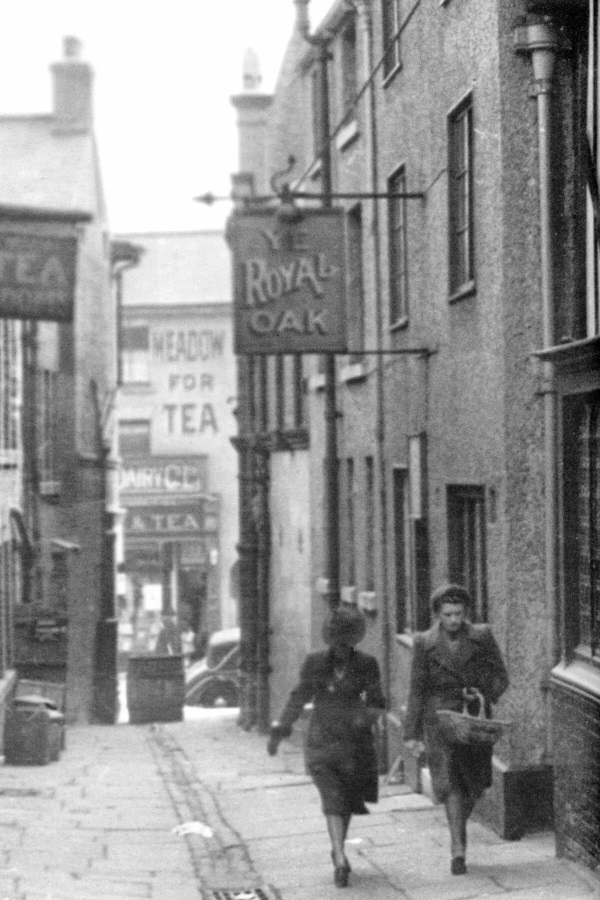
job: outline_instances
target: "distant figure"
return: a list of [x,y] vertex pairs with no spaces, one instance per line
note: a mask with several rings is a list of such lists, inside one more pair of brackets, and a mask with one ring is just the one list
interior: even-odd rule
[[369,813],[364,801],[374,803],[378,800],[378,767],[373,732],[373,727],[385,707],[377,659],[355,649],[354,645],[364,638],[366,628],[365,619],[356,607],[339,607],[332,611],[323,627],[323,637],[330,649],[308,655],[301,669],[299,683],[292,691],[279,722],[272,725],[267,747],[269,754],[274,756],[281,740],[291,734],[293,724],[309,701],[314,703],[307,734],[305,752],[307,768],[320,794],[331,843],[331,854],[334,867],[334,883],[339,887],[347,887],[351,868],[343,850],[352,815]]
[[[413,752],[420,752],[422,737],[428,756],[433,790],[437,800],[445,805],[451,840],[451,872],[455,875],[466,874],[466,858],[467,822],[478,799],[492,783],[492,744],[456,745],[448,742],[440,726],[436,711],[443,709],[462,711],[464,697],[475,699],[474,688],[485,698],[486,715],[508,687],[508,676],[497,644],[488,625],[472,625],[466,618],[472,606],[471,596],[463,586],[447,585],[432,593],[431,604],[436,623],[427,631],[415,634],[410,690],[404,733],[406,746]],[[476,713],[469,705],[469,712]]]
[[181,652],[181,639],[176,621],[176,617],[172,616],[164,616],[161,630],[158,635],[155,650],[156,655],[179,655]]

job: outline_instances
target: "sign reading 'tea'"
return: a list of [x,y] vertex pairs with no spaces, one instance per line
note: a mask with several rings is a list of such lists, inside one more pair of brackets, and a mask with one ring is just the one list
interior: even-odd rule
[[57,321],[70,321],[73,317],[77,244],[75,238],[9,233],[0,233],[0,318],[41,319]]
[[235,212],[229,221],[228,234],[234,258],[235,336],[235,352],[241,354],[343,353],[346,349],[344,242],[344,211],[330,209],[302,210],[292,220],[283,218],[274,211]]

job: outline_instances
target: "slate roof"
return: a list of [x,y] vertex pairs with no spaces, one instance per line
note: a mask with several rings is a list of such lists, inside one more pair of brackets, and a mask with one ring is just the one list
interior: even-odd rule
[[117,240],[123,240],[143,248],[140,265],[125,272],[123,283],[123,302],[125,307],[139,306],[196,305],[231,302],[232,289],[230,252],[222,231],[128,233],[115,236]]
[[71,133],[60,133],[55,130],[53,117],[49,115],[0,116],[0,203],[49,209],[80,210],[98,214],[98,204],[102,194],[99,182],[99,172],[95,142],[91,132]]

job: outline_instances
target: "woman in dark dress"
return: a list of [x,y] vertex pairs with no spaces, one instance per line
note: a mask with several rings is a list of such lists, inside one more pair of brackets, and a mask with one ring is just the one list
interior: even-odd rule
[[282,738],[291,735],[292,727],[307,702],[314,702],[305,743],[305,757],[307,769],[320,793],[331,844],[335,884],[340,887],[347,887],[350,868],[343,848],[352,816],[369,813],[364,801],[375,803],[378,797],[378,767],[372,728],[385,706],[380,680],[379,667],[375,658],[355,649],[354,645],[363,638],[366,630],[364,617],[357,608],[341,606],[332,611],[324,625],[323,636],[330,650],[309,654],[302,666],[298,685],[293,689],[279,721],[272,726],[267,751],[274,756]]
[[[436,711],[442,709],[462,711],[464,698],[474,700],[476,688],[485,698],[486,715],[508,687],[508,677],[498,646],[488,625],[472,625],[467,619],[472,604],[469,593],[459,585],[445,585],[432,595],[432,611],[437,620],[430,630],[415,635],[409,700],[404,727],[404,740],[409,749],[416,751],[422,738],[428,755],[433,791],[437,800],[445,805],[451,840],[451,872],[456,875],[466,873],[466,824],[477,800],[492,783],[492,745],[451,745],[440,728]],[[477,714],[476,701],[474,709],[470,703],[469,712]]]

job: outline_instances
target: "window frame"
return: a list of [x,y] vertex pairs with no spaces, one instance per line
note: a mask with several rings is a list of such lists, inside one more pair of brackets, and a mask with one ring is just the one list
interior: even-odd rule
[[488,622],[487,524],[486,511],[486,491],[484,486],[479,484],[448,484],[446,490],[447,548],[448,552],[448,575],[451,582],[460,584],[467,588],[473,600],[473,616],[475,621]]
[[[123,387],[150,384],[150,327],[146,324],[139,324],[127,323],[122,326],[120,338],[120,365],[121,383]],[[144,331],[146,335],[146,348],[126,348],[126,334],[133,331],[138,332]],[[145,377],[135,377],[138,370],[143,370]]]
[[[400,30],[401,26],[401,0],[382,0],[381,10],[382,52],[384,58],[382,69],[384,85],[388,83],[402,67],[401,34]],[[386,62],[391,57],[391,63]]]
[[476,281],[475,262],[474,191],[474,112],[473,93],[469,92],[450,111],[447,118],[448,178],[448,274],[450,302],[474,293]]
[[[409,313],[408,235],[408,204],[406,198],[394,198],[390,196],[387,201],[388,209],[388,260],[389,324],[390,329],[402,328],[408,323]],[[388,177],[387,184],[388,195],[407,192],[406,173],[406,165],[402,164]]]

